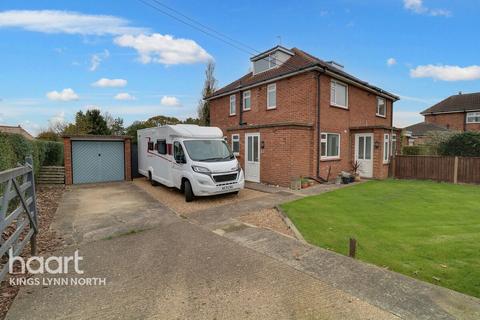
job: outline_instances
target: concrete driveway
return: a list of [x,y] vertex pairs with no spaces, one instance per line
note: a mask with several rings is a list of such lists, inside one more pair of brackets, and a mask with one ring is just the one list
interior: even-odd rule
[[[34,285],[22,288],[6,318],[8,319],[209,319],[396,319],[394,315],[329,285],[318,279],[256,251],[240,245],[224,237],[219,236],[176,215],[131,183],[114,184],[72,188],[68,191],[57,213],[61,220],[55,227],[72,234],[73,245],[55,255],[71,255],[77,248],[83,259],[80,266],[85,272],[81,277],[106,278],[106,284],[99,286]],[[79,277],[71,272],[64,277]],[[52,275],[45,275],[37,279],[46,279]]]
[[162,222],[166,218],[164,213],[169,212],[167,208],[153,199],[131,183],[122,182],[120,183],[112,183],[89,185],[82,185],[72,186],[67,189],[60,204],[53,224],[51,228],[64,237],[69,244],[79,244],[85,242],[103,239],[117,235],[151,228]]

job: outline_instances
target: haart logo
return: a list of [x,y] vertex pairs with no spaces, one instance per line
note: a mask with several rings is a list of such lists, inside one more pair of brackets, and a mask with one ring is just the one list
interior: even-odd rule
[[[9,254],[9,272],[12,274],[25,274],[27,270],[31,274],[42,274],[46,273],[51,274],[68,274],[72,266],[75,274],[82,274],[85,272],[79,268],[79,263],[84,258],[79,255],[78,250],[75,251],[73,256],[65,256],[61,257],[55,256],[51,256],[47,258],[35,256],[31,257],[26,260],[22,257],[13,255],[13,249],[10,247]],[[14,263],[19,261],[21,268],[19,272],[14,272]]]

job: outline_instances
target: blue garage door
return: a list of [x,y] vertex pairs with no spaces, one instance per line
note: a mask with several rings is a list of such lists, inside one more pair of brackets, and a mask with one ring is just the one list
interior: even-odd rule
[[73,180],[73,184],[118,181],[124,180],[124,145],[123,141],[72,141],[72,158]]

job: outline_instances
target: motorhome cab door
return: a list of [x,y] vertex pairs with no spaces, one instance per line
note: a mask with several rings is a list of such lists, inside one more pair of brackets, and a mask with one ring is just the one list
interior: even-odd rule
[[174,141],[173,146],[173,156],[174,158],[172,164],[172,181],[175,186],[180,187],[181,183],[181,179],[182,173],[185,169],[186,163],[186,158],[184,150],[180,142],[178,141]]

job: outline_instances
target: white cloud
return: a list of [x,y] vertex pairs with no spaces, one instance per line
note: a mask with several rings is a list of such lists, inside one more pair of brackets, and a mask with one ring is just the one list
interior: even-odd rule
[[61,111],[50,118],[48,121],[50,127],[54,127],[57,125],[66,124],[65,113],[64,111]]
[[63,89],[61,92],[55,91],[56,90],[47,93],[46,95],[48,99],[55,101],[67,101],[78,100],[79,96],[70,88],[65,88],[67,89]]
[[41,129],[40,125],[29,120],[25,120],[20,123],[20,126],[28,132],[33,136],[36,136],[39,132],[40,134]]
[[480,79],[480,66],[476,65],[465,67],[456,66],[448,65],[431,65],[422,65],[410,70],[410,76],[414,78],[432,78],[436,80],[450,81],[454,81],[475,80]]
[[100,64],[103,60],[108,58],[110,56],[110,52],[106,49],[105,48],[104,52],[93,54],[91,58],[89,70],[91,71],[95,71],[100,65]]
[[115,95],[114,99],[119,100],[135,100],[136,98],[136,97],[131,95],[128,93],[117,93],[119,94]]
[[392,66],[396,64],[397,64],[397,62],[395,58],[390,58],[388,59],[387,60],[387,64],[388,66]]
[[131,27],[128,20],[110,15],[91,15],[68,11],[50,10],[12,10],[0,12],[0,27],[21,28],[30,31],[49,33],[59,33],[89,35],[110,35],[137,34],[147,31],[142,28]]
[[114,43],[122,47],[129,47],[133,48],[138,52],[140,62],[145,64],[153,62],[169,65],[182,64],[188,64],[207,61],[213,59],[211,55],[194,41],[189,39],[176,39],[170,35],[164,35],[156,33],[149,35],[141,34],[136,36],[134,35],[123,35],[114,39]]
[[92,86],[97,87],[125,87],[127,84],[127,80],[123,79],[114,79],[102,78],[96,81],[97,82],[92,83]]
[[181,104],[178,98],[177,98],[173,96],[163,96],[161,99],[161,104],[165,106],[180,106]]
[[449,17],[451,16],[451,12],[445,9],[431,9],[427,7],[423,4],[423,0],[403,0],[404,6],[404,8],[418,14],[425,14],[433,16],[442,16]]
[[419,112],[399,111],[395,111],[393,117],[394,126],[400,128],[402,128],[423,121],[423,116],[421,116]]

